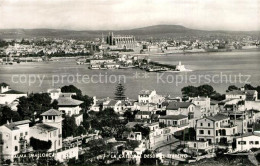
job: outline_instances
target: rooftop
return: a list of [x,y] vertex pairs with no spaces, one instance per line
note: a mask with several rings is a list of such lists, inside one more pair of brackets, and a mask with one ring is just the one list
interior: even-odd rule
[[58,116],[62,115],[62,112],[59,111],[54,109],[51,109],[41,114],[43,116]]
[[35,127],[48,131],[53,131],[59,129],[57,128],[46,124],[40,123],[35,125],[37,126]]
[[168,106],[165,108],[168,110],[176,110],[180,108],[187,108],[191,105],[194,105],[192,103],[188,102],[170,102]]
[[77,106],[83,103],[83,101],[76,100],[69,97],[60,97],[58,100],[58,106]]
[[245,92],[240,90],[232,90],[234,91],[230,91],[225,94],[232,95],[245,95]]
[[143,122],[128,122],[125,126],[129,128],[133,128],[136,124],[143,124]]
[[26,94],[26,93],[14,90],[10,90],[8,91],[7,91],[1,94]]
[[20,128],[16,126],[27,124],[30,123],[30,120],[21,120],[23,121],[19,121],[8,123],[10,124],[7,124],[3,125],[11,130],[16,130]]
[[9,86],[9,85],[3,82],[4,83],[0,83],[0,87],[5,87]]
[[138,111],[136,115],[149,115],[153,114],[149,111],[139,111],[139,113]]
[[214,116],[205,117],[207,118],[214,121],[218,121],[226,119],[230,118],[229,117],[225,115],[221,114],[218,114]]
[[183,115],[179,114],[181,115],[168,115],[159,117],[159,119],[165,119],[178,120],[186,118],[188,118],[188,116]]
[[150,90],[141,90],[139,93],[139,95],[149,95],[153,92]]

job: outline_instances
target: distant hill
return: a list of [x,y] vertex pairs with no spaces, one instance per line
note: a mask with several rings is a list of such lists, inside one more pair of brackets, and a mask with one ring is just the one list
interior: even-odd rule
[[156,26],[151,26],[126,30],[93,30],[79,31],[73,30],[51,29],[0,29],[0,38],[2,39],[31,38],[40,38],[42,37],[53,38],[76,39],[89,40],[93,39],[97,37],[101,37],[101,34],[107,35],[110,32],[114,32],[114,34],[129,35],[135,35],[137,39],[148,39],[152,38],[154,39],[169,38],[173,38],[198,37],[204,37],[209,38],[213,36],[219,36],[223,37],[241,35],[249,35],[260,36],[260,31],[250,31],[246,32],[230,31],[210,31],[190,29],[180,25],[154,25]]

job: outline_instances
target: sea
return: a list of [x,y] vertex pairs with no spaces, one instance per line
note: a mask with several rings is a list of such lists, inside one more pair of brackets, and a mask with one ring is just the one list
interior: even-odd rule
[[204,84],[212,85],[216,92],[224,93],[230,84],[240,87],[246,84],[250,84],[254,86],[260,86],[260,50],[254,51],[224,52],[199,53],[181,54],[153,55],[147,57],[152,61],[168,64],[176,65],[180,62],[188,69],[193,70],[188,72],[147,72],[138,68],[124,69],[98,70],[90,70],[88,65],[77,65],[75,59],[65,59],[57,61],[41,62],[22,62],[19,64],[15,63],[12,65],[0,65],[0,81],[9,84],[12,89],[24,92],[32,93],[47,92],[47,89],[55,88],[59,88],[66,85],[73,85],[82,90],[83,94],[100,98],[110,97],[113,98],[118,82],[121,82],[125,88],[125,95],[129,98],[134,99],[138,99],[138,93],[142,90],[156,90],[158,94],[165,95],[169,95],[174,98],[181,95],[181,89],[187,85],[198,86]]

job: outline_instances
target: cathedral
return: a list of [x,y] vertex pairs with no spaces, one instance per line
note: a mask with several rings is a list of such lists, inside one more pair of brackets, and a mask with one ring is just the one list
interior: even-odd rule
[[111,47],[109,48],[116,49],[134,49],[136,47],[136,43],[135,38],[133,35],[114,35],[113,32],[111,34],[110,32],[106,39],[107,44]]

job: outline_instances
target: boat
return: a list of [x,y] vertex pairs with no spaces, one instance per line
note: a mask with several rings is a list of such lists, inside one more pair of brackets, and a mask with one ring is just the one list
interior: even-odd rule
[[189,72],[194,70],[186,69],[184,65],[181,64],[181,62],[180,60],[178,66],[177,64],[175,70],[168,70],[165,72]]
[[119,69],[125,69],[134,68],[136,66],[130,65],[128,66],[119,66]]

